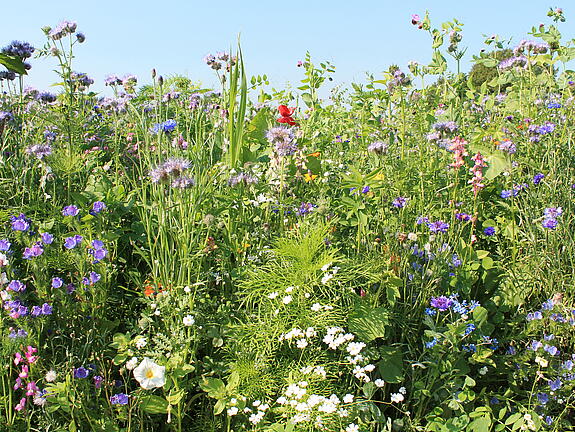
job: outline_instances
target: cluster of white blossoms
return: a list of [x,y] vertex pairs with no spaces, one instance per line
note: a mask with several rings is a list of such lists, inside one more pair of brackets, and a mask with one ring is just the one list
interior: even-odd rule
[[321,427],[323,424],[323,416],[334,414],[342,418],[348,417],[350,415],[345,405],[353,403],[354,395],[346,394],[341,400],[337,395],[333,394],[328,397],[308,392],[306,388],[308,385],[308,381],[301,381],[297,383],[288,385],[283,395],[276,400],[279,405],[291,407],[296,413],[291,417],[290,422],[295,424],[314,421],[317,426]]
[[390,395],[392,404],[393,403],[399,403],[403,401],[404,399],[404,395],[406,394],[406,390],[405,387],[401,387],[398,391],[398,393],[393,393]]
[[314,303],[311,307],[310,309],[315,312],[318,312],[322,310],[328,311],[333,309],[333,306],[329,305],[322,305],[319,303]]
[[335,266],[330,269],[330,268],[332,264],[331,262],[322,267],[321,269],[324,274],[321,280],[321,283],[325,285],[336,275],[340,268],[341,267]]
[[[260,423],[270,406],[266,403],[263,403],[259,400],[257,400],[252,403],[253,408],[246,406],[242,410],[244,414],[249,414],[248,420],[254,425]],[[235,416],[239,411],[239,407],[235,405],[238,403],[237,398],[231,398],[230,403],[231,407],[227,409],[228,416]],[[243,397],[243,401],[245,402],[245,397]]]
[[322,366],[308,366],[300,368],[300,372],[305,375],[317,376],[322,378],[325,379],[327,375],[325,368]]
[[[292,302],[293,298],[291,294],[295,289],[296,288],[292,286],[285,288],[285,295],[282,296],[281,300],[284,305],[288,305]],[[276,291],[272,292],[266,296],[270,299],[273,300],[279,297],[280,293]]]
[[290,341],[295,340],[298,348],[302,349],[306,348],[309,344],[309,339],[313,338],[317,336],[317,332],[313,327],[309,327],[304,330],[297,328],[293,328],[288,332],[279,336],[279,342],[286,341]]

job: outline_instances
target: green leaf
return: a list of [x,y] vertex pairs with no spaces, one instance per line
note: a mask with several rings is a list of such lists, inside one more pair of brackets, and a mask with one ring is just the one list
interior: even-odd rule
[[403,379],[403,354],[397,347],[381,347],[380,351],[382,355],[382,359],[378,364],[378,370],[383,380],[389,383],[400,383]]
[[217,399],[223,399],[226,394],[226,390],[225,385],[222,380],[215,378],[204,378],[204,380],[200,383],[200,387],[203,391],[207,392],[209,397]]
[[161,397],[153,395],[145,395],[139,398],[140,402],[140,408],[141,410],[150,414],[166,414],[168,409],[169,404],[167,400]]
[[226,387],[227,392],[230,393],[239,386],[240,382],[240,376],[238,372],[234,371],[229,377],[228,379],[228,383]]
[[488,157],[488,168],[485,174],[485,179],[492,180],[503,172],[511,167],[510,163],[504,155],[493,154]]
[[356,334],[359,339],[368,342],[378,338],[385,337],[386,327],[389,323],[389,315],[386,309],[382,307],[377,308],[373,308],[363,303],[357,303],[354,309],[349,316],[348,321],[348,325],[349,329],[352,333]]
[[486,416],[482,416],[477,418],[471,422],[467,428],[467,432],[489,432],[491,427],[491,422],[492,424],[490,417]]
[[305,102],[308,107],[313,107],[314,103],[313,104],[313,99],[310,93],[303,93],[301,96],[303,101]]
[[23,61],[19,58],[12,56],[6,54],[0,53],[0,64],[4,65],[8,70],[17,73],[21,75],[27,75],[27,73]]
[[166,397],[166,399],[170,405],[176,405],[181,401],[185,394],[185,389],[181,389],[177,391],[173,390],[169,392],[171,393]]

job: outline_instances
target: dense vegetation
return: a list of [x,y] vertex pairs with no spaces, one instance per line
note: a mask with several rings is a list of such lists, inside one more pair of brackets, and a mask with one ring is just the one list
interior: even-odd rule
[[[181,76],[165,79],[153,70],[153,85],[138,87],[136,76],[106,78],[114,97],[103,97],[89,90],[94,81],[72,65],[85,38],[71,21],[45,30],[47,42],[41,49],[16,40],[1,51],[0,158],[1,430],[12,431],[371,431],[575,431],[575,311],[574,164],[575,74],[566,64],[575,58],[575,40],[564,41],[559,31],[564,12],[556,8],[547,14],[553,22],[532,29],[532,38],[511,47],[494,37],[486,40],[486,52],[474,58],[476,74],[464,75],[458,68],[463,55],[461,25],[456,19],[435,28],[427,17],[413,16],[414,31],[428,31],[432,41],[432,63],[410,63],[408,71],[394,65],[380,78],[344,91],[338,87],[323,101],[319,91],[335,70],[329,62],[314,64],[309,54],[298,64],[304,75],[298,90],[268,90],[266,76],[247,77],[241,50],[208,56],[205,60],[221,80],[221,89],[206,89]],[[58,94],[25,87],[30,56],[55,58],[59,64]],[[454,73],[447,71],[448,55],[459,65]]]

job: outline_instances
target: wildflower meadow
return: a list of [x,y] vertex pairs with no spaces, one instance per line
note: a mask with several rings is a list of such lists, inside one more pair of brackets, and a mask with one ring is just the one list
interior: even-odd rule
[[[45,29],[44,46],[7,40],[0,58],[0,431],[35,432],[251,431],[404,432],[575,431],[575,91],[575,43],[562,10],[554,8],[520,42],[487,36],[482,52],[466,53],[460,21],[432,22],[430,14],[414,15],[404,25],[429,36],[431,63],[391,66],[382,74],[370,75],[367,83],[333,87],[328,98],[322,96],[337,67],[307,54],[296,64],[302,80],[295,88],[270,89],[267,75],[249,76],[249,59],[238,46],[202,59],[221,85],[208,89],[186,77],[152,69],[149,85],[122,71],[105,79],[108,97],[92,90],[96,77],[76,69],[75,60],[86,55],[81,23],[66,21]],[[31,58],[56,60],[55,85],[44,91],[27,86]],[[459,65],[464,55],[473,58],[473,69],[464,73]]]

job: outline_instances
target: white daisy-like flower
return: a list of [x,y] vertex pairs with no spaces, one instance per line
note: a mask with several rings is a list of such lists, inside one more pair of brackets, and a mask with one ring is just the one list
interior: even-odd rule
[[227,410],[227,414],[230,416],[233,416],[237,414],[239,410],[236,406],[232,407]]
[[351,394],[346,394],[343,398],[343,402],[346,403],[352,403],[354,399],[354,396]]
[[303,349],[307,347],[309,343],[308,342],[306,339],[298,339],[296,342],[297,349],[298,348]]
[[165,370],[165,366],[160,366],[145,356],[140,365],[133,370],[134,376],[142,388],[149,390],[156,388],[162,387],[166,384]]
[[351,423],[346,427],[345,432],[359,432],[359,426],[353,423]]
[[288,296],[283,297],[282,302],[287,305],[287,304],[291,303],[292,299],[292,296],[290,295],[286,295]]
[[193,316],[191,315],[186,315],[183,319],[183,324],[186,326],[192,326],[195,322],[195,320]]
[[274,299],[278,297],[279,295],[279,293],[277,292],[273,292],[269,294],[268,293],[268,298],[270,299]]

